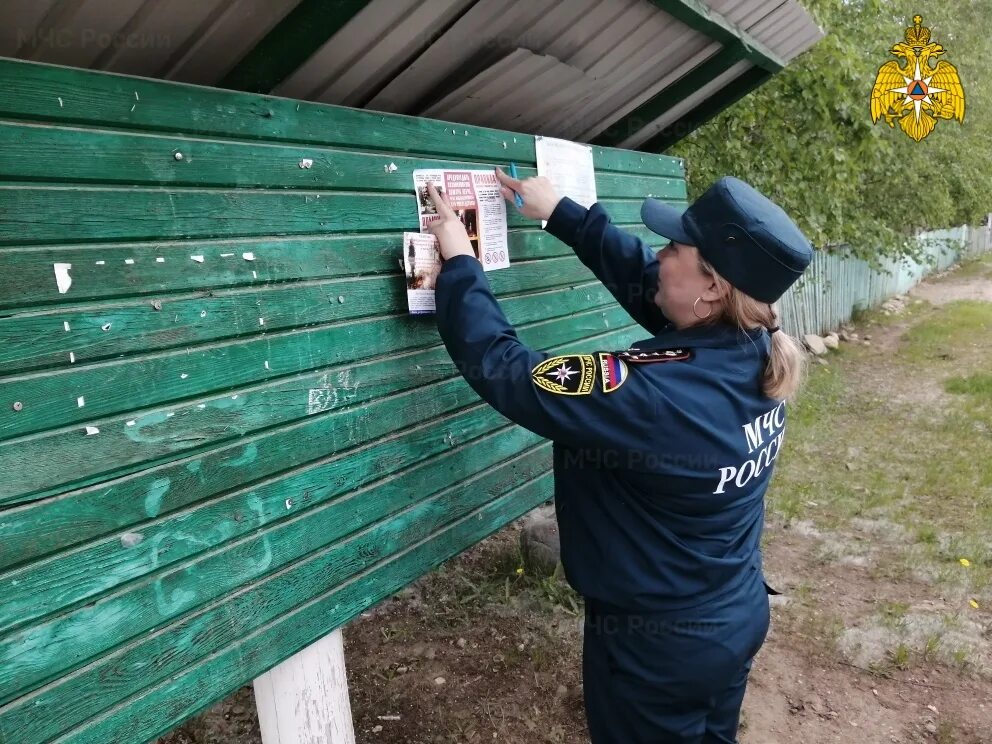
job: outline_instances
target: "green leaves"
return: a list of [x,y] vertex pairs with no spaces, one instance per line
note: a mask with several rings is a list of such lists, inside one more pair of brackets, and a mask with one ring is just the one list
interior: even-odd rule
[[804,0],[804,5],[826,32],[825,38],[771,80],[677,144],[670,153],[688,160],[690,198],[694,198],[719,176],[735,175],[749,181],[786,209],[817,247],[845,244],[862,257],[905,254],[915,249],[905,241],[918,230],[978,222],[992,207],[992,79],[984,73],[985,61],[992,57],[992,37],[982,32],[992,14],[992,0],[938,0],[927,4],[923,24],[931,28],[932,39],[949,49],[945,58],[959,69],[968,102],[964,124],[941,120],[931,135],[918,144],[881,120],[872,125],[868,100],[879,66],[893,57],[888,51],[912,22],[904,4],[889,0]]

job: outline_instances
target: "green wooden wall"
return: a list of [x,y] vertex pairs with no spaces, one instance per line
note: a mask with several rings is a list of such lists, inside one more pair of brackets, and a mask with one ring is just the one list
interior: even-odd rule
[[[550,444],[489,410],[455,372],[430,318],[407,316],[399,233],[417,226],[411,170],[432,167],[488,167],[514,160],[524,176],[535,173],[532,136],[435,121],[0,59],[0,742],[135,742],[161,734],[551,496]],[[532,347],[551,350],[621,349],[641,333],[565,246],[516,214],[510,217],[511,268],[487,274],[511,320]],[[655,155],[596,147],[597,191],[616,221],[649,238],[638,222],[640,199],[648,193],[684,204],[686,192],[679,160]],[[72,282],[60,293],[59,272]]]

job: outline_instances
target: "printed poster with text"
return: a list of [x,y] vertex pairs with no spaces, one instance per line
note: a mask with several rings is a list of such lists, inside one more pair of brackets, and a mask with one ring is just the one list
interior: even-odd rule
[[[550,137],[535,136],[535,150],[538,175],[548,177],[559,195],[566,196],[588,209],[597,201],[597,193],[592,148],[588,145]],[[546,226],[546,221],[542,221],[542,227]]]
[[486,271],[508,267],[510,263],[508,251],[506,206],[495,173],[489,170],[454,170],[426,169],[413,172],[421,233],[426,231],[429,224],[439,218],[427,191],[427,183],[433,183],[439,192],[443,193],[454,211],[465,226],[474,252]]

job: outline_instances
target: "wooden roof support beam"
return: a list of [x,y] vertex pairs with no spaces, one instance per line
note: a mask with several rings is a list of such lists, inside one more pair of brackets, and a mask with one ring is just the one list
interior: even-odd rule
[[786,62],[769,49],[718,13],[705,6],[697,0],[650,0],[659,8],[688,26],[719,42],[725,47],[740,46],[744,53],[742,57],[754,65],[773,73],[782,69]]
[[755,66],[729,83],[686,114],[670,124],[639,146],[642,151],[660,153],[699,127],[767,81],[773,73]]
[[260,93],[269,93],[301,65],[361,10],[367,5],[369,0],[301,0],[300,4],[278,24],[218,83],[218,87]]
[[[684,24],[720,43],[723,49],[662,91],[617,121],[593,140],[593,145],[618,146],[697,90],[742,60],[748,60],[761,74],[759,84],[784,67],[786,63],[754,38],[696,0],[651,0],[655,5]],[[669,125],[665,132],[678,132],[677,140],[693,130],[684,128],[695,115],[691,112],[678,120],[681,126]],[[729,101],[694,125],[697,126],[734,101]],[[732,100],[737,100],[756,85],[752,85]],[[726,100],[724,87],[716,98]],[[698,108],[710,108],[712,102],[708,100]],[[664,139],[666,147],[672,142]],[[642,144],[638,149],[647,150]],[[727,88],[737,85],[732,82]]]

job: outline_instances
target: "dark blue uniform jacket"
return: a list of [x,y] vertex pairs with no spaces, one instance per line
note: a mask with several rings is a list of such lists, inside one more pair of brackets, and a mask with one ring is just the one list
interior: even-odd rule
[[547,223],[546,230],[569,245],[633,318],[654,335],[626,350],[604,349],[554,355],[534,350],[521,343],[492,294],[479,261],[468,255],[446,260],[436,284],[437,320],[441,337],[462,374],[483,399],[509,419],[553,441],[556,507],[566,579],[582,595],[625,610],[653,612],[698,608],[743,586],[753,571],[761,571],[760,541],[764,512],[763,498],[783,439],[785,405],[762,395],[760,382],[771,344],[765,329],[743,331],[724,325],[675,329],[653,302],[659,266],[655,254],[639,239],[614,226],[600,204],[586,209],[565,197]]

